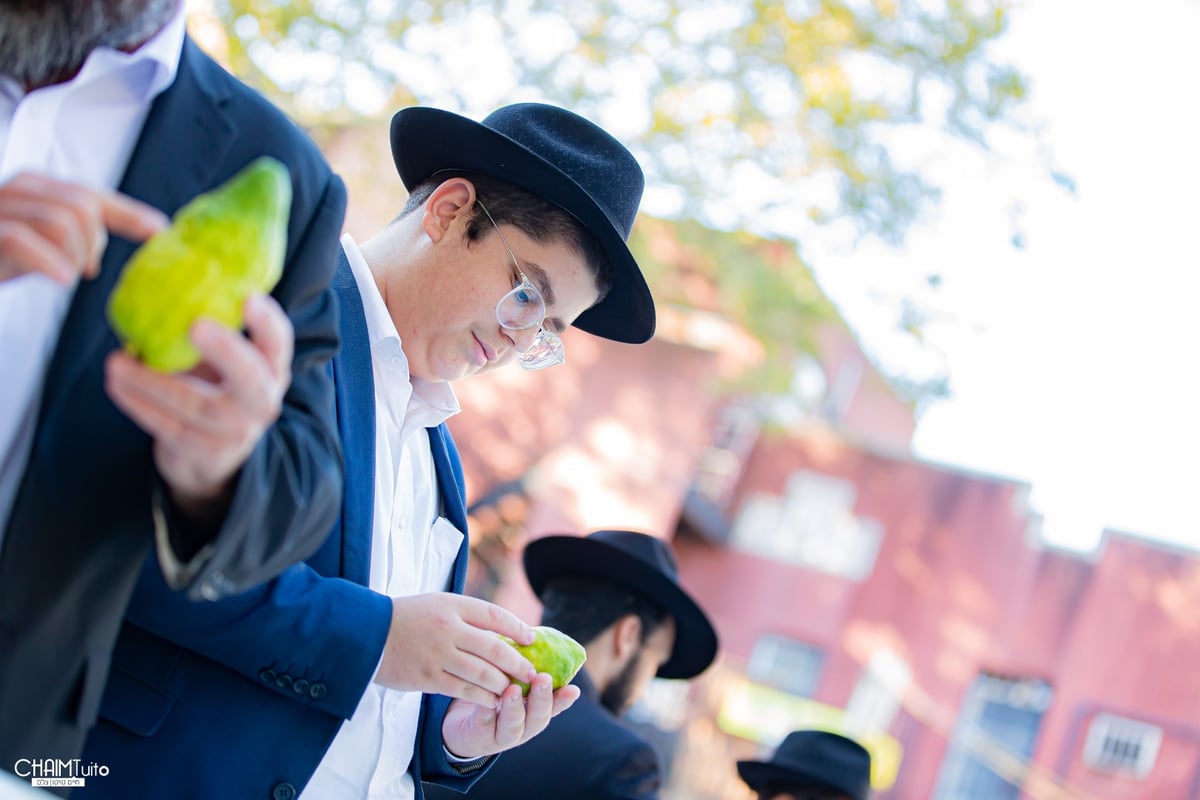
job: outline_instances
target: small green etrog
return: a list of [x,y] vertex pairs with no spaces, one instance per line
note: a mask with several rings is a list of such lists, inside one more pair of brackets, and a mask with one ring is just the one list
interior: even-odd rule
[[[586,661],[586,652],[583,646],[572,638],[554,628],[546,626],[537,626],[533,628],[535,636],[534,642],[529,645],[517,645],[510,637],[500,636],[531,662],[539,673],[551,674],[553,688],[557,690],[569,683]],[[529,684],[513,678],[513,683],[521,686],[523,695],[528,695],[530,688]]]

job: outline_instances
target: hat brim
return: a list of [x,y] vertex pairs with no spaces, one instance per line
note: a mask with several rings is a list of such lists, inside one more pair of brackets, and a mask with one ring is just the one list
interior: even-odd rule
[[526,575],[533,590],[540,597],[550,579],[570,575],[579,575],[600,578],[627,586],[648,597],[665,610],[676,622],[676,636],[671,655],[656,673],[660,678],[679,679],[692,678],[705,670],[715,659],[718,644],[715,630],[702,610],[674,581],[642,560],[606,543],[579,536],[548,536],[532,541],[526,546],[523,558]]
[[744,782],[752,789],[757,791],[769,785],[795,786],[800,785],[806,788],[816,788],[839,791],[845,791],[853,797],[858,796],[841,786],[830,783],[819,775],[765,761],[741,760],[737,762],[737,771]]
[[391,143],[394,161],[404,186],[410,190],[437,172],[447,170],[476,172],[501,179],[554,203],[574,216],[594,235],[609,258],[613,268],[612,285],[604,300],[581,314],[572,324],[588,333],[619,342],[638,344],[648,341],[655,331],[655,310],[650,290],[620,230],[588,193],[566,173],[516,141],[473,120],[451,112],[427,107],[412,107],[397,112],[391,122]]

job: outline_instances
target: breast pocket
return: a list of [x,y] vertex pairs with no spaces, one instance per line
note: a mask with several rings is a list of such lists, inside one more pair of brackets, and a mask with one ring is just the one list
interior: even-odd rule
[[433,592],[449,590],[455,561],[462,546],[465,536],[458,528],[445,517],[438,517],[432,525],[429,545],[420,578],[421,592]]

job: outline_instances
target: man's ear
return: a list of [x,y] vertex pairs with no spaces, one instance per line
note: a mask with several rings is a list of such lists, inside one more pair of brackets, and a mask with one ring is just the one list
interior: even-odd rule
[[615,654],[618,660],[628,658],[630,653],[635,653],[641,646],[642,630],[641,618],[634,614],[626,614],[618,619],[614,626],[614,644]]
[[476,200],[475,184],[463,177],[454,177],[446,180],[437,187],[426,201],[423,208],[422,225],[426,233],[432,241],[439,242],[450,232],[458,219],[471,217]]

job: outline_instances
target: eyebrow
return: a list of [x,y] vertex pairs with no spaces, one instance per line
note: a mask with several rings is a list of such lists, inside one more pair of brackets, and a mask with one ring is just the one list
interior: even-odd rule
[[556,298],[554,291],[547,274],[545,270],[535,263],[530,261],[525,261],[526,272],[535,282],[547,306],[555,304]]
[[[547,307],[554,304],[556,298],[547,274],[540,266],[533,262],[525,261],[526,275],[534,281],[542,295]],[[547,316],[543,321],[543,325],[552,321],[554,333],[562,333],[567,327],[561,318]]]

